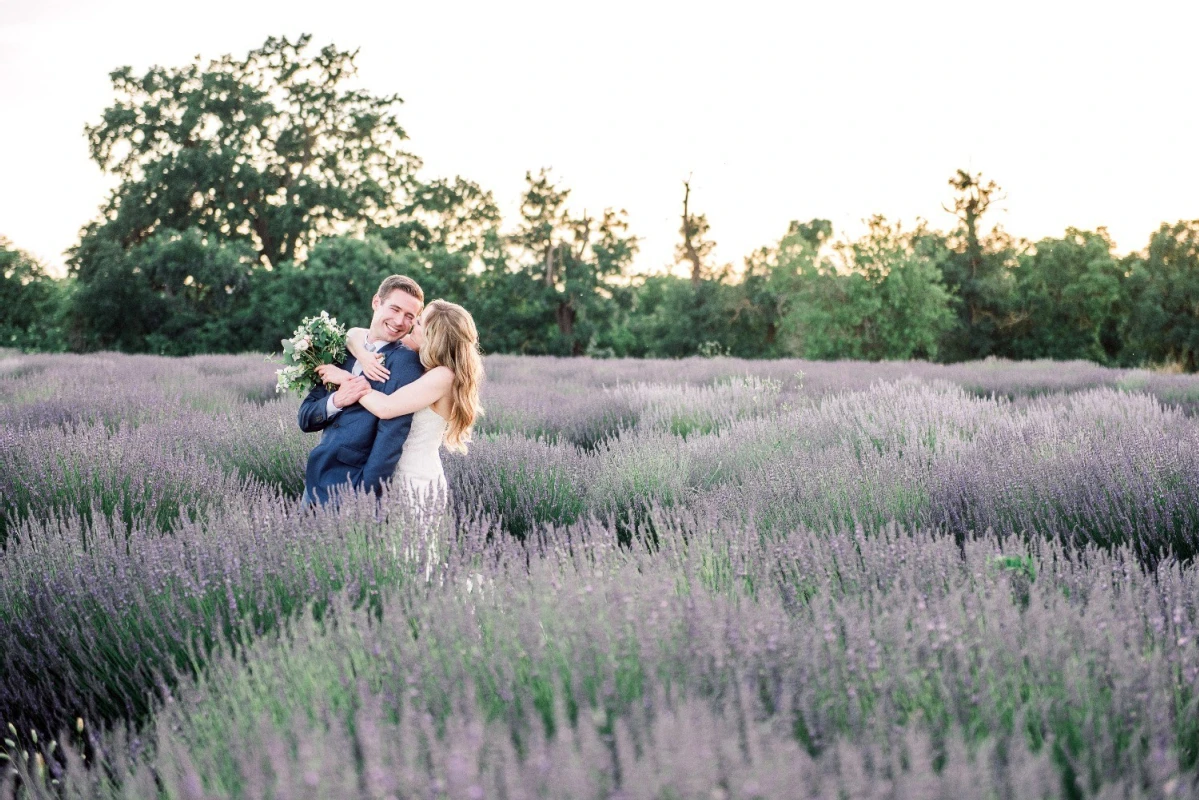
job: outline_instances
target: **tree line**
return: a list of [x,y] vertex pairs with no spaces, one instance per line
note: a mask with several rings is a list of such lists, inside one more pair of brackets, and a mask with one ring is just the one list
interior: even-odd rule
[[316,51],[306,37],[269,39],[248,55],[135,74],[128,66],[111,73],[114,101],[86,131],[91,157],[119,182],[69,254],[67,277],[56,280],[34,259],[0,237],[0,346],[56,351],[115,350],[173,355],[274,350],[300,319],[324,309],[343,320],[359,322],[382,275],[404,272],[420,281],[429,297],[451,298],[473,310],[486,351],[533,354],[656,357],[724,354],[752,358],[969,360],[987,357],[1081,359],[1116,365],[1171,365],[1194,372],[1199,365],[1199,219],[1161,225],[1141,251],[1118,257],[1104,227],[1028,243],[989,223],[1000,188],[980,174],[960,171],[950,179],[947,199],[957,225],[946,233],[919,222],[910,229],[876,215],[859,238],[836,237],[829,220],[792,221],[776,242],[750,253],[739,267],[716,263],[710,224],[693,206],[689,182],[683,184],[676,266],[684,275],[631,273],[638,244],[621,209],[578,215],[568,204],[570,191],[545,170],[527,173],[518,221],[506,230],[491,192],[462,177],[426,179],[396,115],[402,100],[351,88],[356,54],[328,46]]

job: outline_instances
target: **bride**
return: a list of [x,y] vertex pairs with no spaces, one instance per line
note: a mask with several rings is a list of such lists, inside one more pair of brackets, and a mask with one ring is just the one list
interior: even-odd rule
[[[476,420],[482,413],[479,397],[479,388],[484,375],[476,325],[471,314],[459,305],[438,299],[429,303],[402,344],[417,352],[426,371],[421,378],[388,395],[373,389],[358,402],[379,419],[390,419],[408,414],[413,415],[411,428],[396,468],[395,477],[408,490],[422,499],[446,498],[447,487],[439,452],[442,443],[451,450],[465,452]],[[389,376],[376,355],[366,347],[367,329],[353,328],[347,333],[347,347],[363,366],[363,376],[372,380],[384,380]],[[317,370],[324,382],[339,385],[354,378],[351,373],[334,365],[325,364]]]

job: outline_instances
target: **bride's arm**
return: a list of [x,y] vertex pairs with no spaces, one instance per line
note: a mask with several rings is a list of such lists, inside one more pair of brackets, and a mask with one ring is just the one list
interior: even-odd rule
[[346,336],[346,343],[348,351],[358,360],[362,361],[365,356],[370,355],[365,346],[367,333],[367,329],[358,327],[353,327],[348,330]]
[[389,395],[373,390],[359,401],[362,406],[381,419],[390,419],[412,413],[435,403],[450,391],[453,381],[453,373],[448,367],[438,366],[430,370],[417,380],[398,389]]
[[355,327],[347,331],[346,345],[349,352],[362,367],[363,373],[367,378],[373,381],[386,381],[391,373],[383,366],[383,359],[381,355],[367,349],[366,344],[368,329]]

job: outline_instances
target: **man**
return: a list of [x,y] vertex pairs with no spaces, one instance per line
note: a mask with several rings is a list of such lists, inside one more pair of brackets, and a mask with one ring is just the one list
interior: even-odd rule
[[[357,403],[372,388],[388,394],[420,377],[424,373],[418,354],[400,344],[400,340],[410,332],[423,307],[423,289],[407,276],[393,275],[384,279],[372,300],[373,314],[366,345],[381,356],[390,376],[384,381],[350,380],[334,393],[322,386],[315,387],[304,400],[298,414],[299,427],[306,432],[323,431],[321,442],[310,452],[305,475],[305,504],[327,502],[332,488],[348,484],[357,489],[381,490],[383,482],[391,478],[411,427],[412,414],[381,421]],[[362,375],[362,367],[353,356],[348,356],[342,367],[356,375]]]

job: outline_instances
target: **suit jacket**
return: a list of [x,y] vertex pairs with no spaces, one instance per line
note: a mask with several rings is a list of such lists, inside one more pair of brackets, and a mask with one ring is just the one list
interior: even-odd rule
[[[343,409],[331,418],[327,414],[327,400],[331,392],[321,385],[314,388],[303,401],[298,414],[299,427],[306,432],[323,431],[321,441],[309,455],[305,475],[305,490],[309,502],[326,503],[333,486],[349,484],[358,489],[370,489],[378,493],[384,481],[391,479],[410,429],[412,414],[382,421],[358,404]],[[421,377],[423,370],[418,354],[395,341],[386,345],[379,351],[390,374],[385,382],[370,381],[372,388],[387,394]],[[355,359],[351,355],[341,366],[347,370],[353,370]]]

